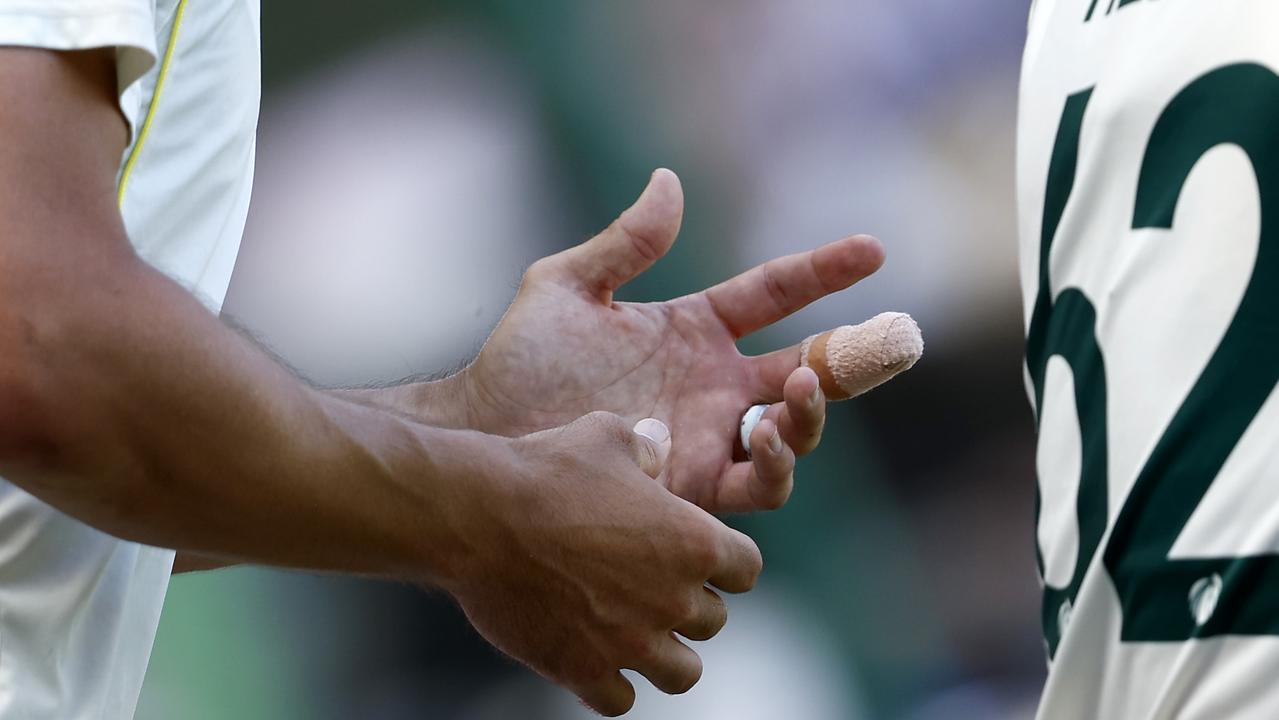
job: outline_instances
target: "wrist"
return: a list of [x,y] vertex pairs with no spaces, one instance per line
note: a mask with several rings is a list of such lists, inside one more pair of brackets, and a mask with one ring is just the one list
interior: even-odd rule
[[403,408],[403,412],[422,422],[439,427],[470,430],[492,436],[511,437],[518,434],[508,420],[508,415],[493,410],[494,404],[475,370],[473,364],[443,379],[427,382],[412,383],[388,390],[400,390],[401,394],[396,400]]
[[482,430],[476,423],[466,388],[465,370],[440,379],[410,383],[394,388],[387,388],[394,402],[398,404],[403,412],[420,422],[437,427],[458,430]]
[[[339,470],[341,479],[330,486],[325,501],[336,513],[324,523],[335,548],[345,555],[336,567],[348,571],[411,582],[441,585],[472,555],[466,525],[480,503],[474,498],[475,489],[468,487],[471,474],[477,473],[494,452],[480,434],[425,425],[373,401],[375,391],[331,392],[315,390],[315,397],[329,423],[323,448],[326,455],[323,466]],[[328,569],[328,563],[314,567]]]
[[414,447],[425,459],[416,461],[420,477],[424,467],[429,467],[430,481],[421,484],[419,503],[410,537],[416,575],[411,578],[450,591],[478,571],[509,539],[514,494],[512,484],[518,471],[514,448],[511,439],[465,430],[447,430],[420,425],[414,428]]
[[415,422],[443,429],[462,430],[481,430],[469,402],[470,398],[466,385],[467,381],[463,371],[438,380],[409,382],[385,387],[332,390],[334,395],[369,407],[395,413]]

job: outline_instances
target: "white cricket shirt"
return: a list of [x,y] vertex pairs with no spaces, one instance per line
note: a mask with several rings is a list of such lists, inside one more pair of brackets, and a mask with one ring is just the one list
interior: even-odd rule
[[1042,617],[1051,668],[1039,715],[1044,720],[1273,720],[1279,717],[1279,405],[1272,392],[1279,378],[1279,4],[1271,0],[1037,0],[1032,11],[1022,73],[1018,143],[1019,224],[1029,383],[1038,418],[1038,547],[1045,594]]
[[[260,89],[258,0],[0,0],[0,44],[57,49],[116,47],[121,109],[134,130],[132,143],[122,159],[121,209],[129,235],[140,256],[196,294],[213,313],[218,311],[227,290],[249,205]],[[173,552],[118,540],[72,519],[0,479],[0,720],[129,720],[134,714],[172,567]]]

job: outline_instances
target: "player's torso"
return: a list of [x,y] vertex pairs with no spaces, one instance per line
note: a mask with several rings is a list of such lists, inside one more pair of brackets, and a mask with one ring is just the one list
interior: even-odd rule
[[1279,479],[1279,402],[1271,398],[1279,367],[1279,5],[1268,0],[1038,0],[1032,13],[1022,77],[1018,143],[1019,227],[1028,339],[1027,364],[1040,419],[1038,540],[1045,586],[1044,626],[1052,660],[1041,718],[1279,718],[1279,713]]
[[122,171],[121,210],[132,240],[140,256],[194,292],[216,311],[227,289],[244,226],[251,193],[260,92],[260,25],[258,0],[157,0],[158,47],[164,59],[121,100],[123,105],[136,107],[136,123],[141,130],[126,153]]
[[[142,258],[194,291],[215,312],[226,291],[248,207],[259,94],[258,0],[156,0],[155,39],[162,61],[122,96],[122,108],[140,132],[124,158],[131,163],[120,204],[131,240]],[[0,718],[30,720],[127,720],[133,716],[172,566],[173,552],[118,540],[70,518],[0,478]]]

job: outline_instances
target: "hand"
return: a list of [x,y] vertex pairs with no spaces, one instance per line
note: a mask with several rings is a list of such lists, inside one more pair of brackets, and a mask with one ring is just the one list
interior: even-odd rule
[[[857,235],[812,251],[776,259],[705,291],[666,302],[639,304],[613,301],[613,292],[662,257],[674,243],[682,217],[683,199],[679,181],[671,171],[658,170],[640,199],[603,232],[581,245],[539,261],[528,269],[515,301],[474,362],[459,378],[477,428],[513,436],[560,425],[594,409],[612,411],[632,421],[653,416],[669,425],[675,438],[668,471],[659,479],[674,493],[712,512],[767,510],[783,505],[792,490],[795,457],[812,451],[818,443],[825,417],[825,400],[813,371],[799,367],[798,345],[756,358],[739,354],[735,341],[873,273],[883,263],[884,251],[876,239]],[[757,403],[773,404],[750,438],[752,462],[733,455],[742,411]]]
[[706,583],[729,592],[744,592],[752,588],[763,564],[757,547],[750,539],[651,481],[661,470],[662,447],[633,432],[628,421],[597,411],[565,426],[510,441],[514,453],[490,457],[493,471],[483,502],[471,504],[482,515],[460,518],[468,530],[469,561],[461,578],[445,583],[477,630],[494,646],[576,693],[589,707],[610,716],[628,712],[634,701],[634,689],[618,670],[633,668],[665,693],[684,693],[699,680],[703,666],[697,654],[674,636],[706,641],[726,624],[726,604]]

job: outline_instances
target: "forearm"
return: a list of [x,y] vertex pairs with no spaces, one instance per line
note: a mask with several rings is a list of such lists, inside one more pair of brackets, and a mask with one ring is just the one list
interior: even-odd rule
[[0,473],[68,514],[106,531],[131,540],[242,561],[380,575],[446,575],[453,557],[466,553],[449,522],[467,463],[484,456],[488,441],[474,434],[434,429],[306,386],[208,313],[190,295],[140,262],[112,264],[113,272],[38,287],[79,287],[22,307],[54,306],[58,311],[33,311],[7,333],[20,344],[31,421],[0,447]]
[[178,551],[171,570],[173,575],[214,570],[235,566],[241,564],[233,560],[183,551]]

